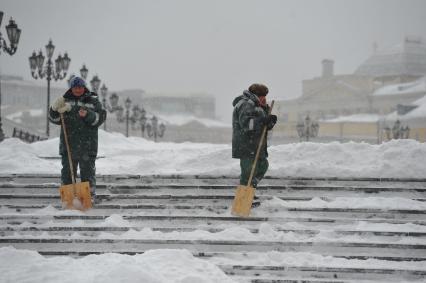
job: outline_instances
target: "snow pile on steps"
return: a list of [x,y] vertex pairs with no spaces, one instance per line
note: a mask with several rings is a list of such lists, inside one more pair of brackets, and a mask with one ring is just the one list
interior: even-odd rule
[[[325,144],[319,143],[304,143],[288,144],[269,147],[270,159],[270,168],[267,174],[271,176],[312,177],[365,177],[388,178],[424,178],[426,174],[426,167],[423,162],[426,158],[426,144],[411,140],[395,140],[379,145],[352,142],[346,143],[333,142]],[[163,174],[188,174],[239,175],[239,161],[231,158],[231,146],[201,143],[157,143],[136,137],[126,138],[118,133],[110,133],[99,130],[99,155],[105,157],[97,160],[97,174],[136,174],[140,175]],[[0,174],[27,173],[60,173],[60,160],[43,159],[39,157],[58,156],[58,138],[31,144],[26,144],[17,139],[11,138],[0,143]]]
[[0,272],[2,282],[39,282],[48,283],[52,282],[75,283],[85,282],[100,283],[140,282],[149,283],[230,283],[235,282],[228,277],[215,265],[206,261],[195,258],[188,250],[150,250],[145,253],[132,256],[112,253],[97,255],[91,255],[81,258],[75,259],[71,257],[58,257],[46,258],[33,251],[18,250],[12,247],[2,247],[0,251]]

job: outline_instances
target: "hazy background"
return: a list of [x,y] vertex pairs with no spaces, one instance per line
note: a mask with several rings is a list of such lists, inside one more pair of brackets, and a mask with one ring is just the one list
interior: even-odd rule
[[283,99],[301,96],[301,80],[318,76],[321,71],[320,61],[324,58],[335,59],[335,74],[352,73],[372,52],[373,42],[377,42],[379,49],[402,42],[405,35],[418,35],[426,39],[426,1],[418,0],[324,0],[270,1],[226,0],[211,1],[193,0],[174,1],[86,0],[60,1],[56,0],[0,0],[0,9],[5,12],[1,32],[5,35],[5,25],[11,16],[15,19],[22,32],[19,48],[13,58],[3,53],[0,57],[2,74],[20,75],[31,81],[28,59],[33,50],[43,49],[51,37],[56,48],[54,57],[66,50],[71,58],[70,72],[77,73],[84,62],[89,69],[89,79],[96,72],[112,91],[139,88],[151,92],[205,92],[216,96],[217,114],[221,119],[230,120],[232,99],[253,82],[263,82],[269,86],[271,97]]

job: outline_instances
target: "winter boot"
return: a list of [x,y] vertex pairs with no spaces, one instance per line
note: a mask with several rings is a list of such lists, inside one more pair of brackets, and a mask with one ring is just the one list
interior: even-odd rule
[[256,207],[260,206],[261,203],[258,197],[256,196],[255,195],[251,206],[252,208],[256,208]]

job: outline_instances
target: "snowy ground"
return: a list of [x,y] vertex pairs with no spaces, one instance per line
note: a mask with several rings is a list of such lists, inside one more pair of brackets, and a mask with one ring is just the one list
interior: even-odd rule
[[[270,168],[267,174],[271,176],[287,177],[333,177],[424,178],[426,174],[426,167],[423,162],[426,158],[426,144],[411,140],[394,140],[389,142],[378,145],[351,142],[345,143],[334,142],[325,144],[317,143],[299,143],[274,146],[269,147],[269,155]],[[200,143],[156,143],[137,137],[127,138],[117,133],[109,133],[99,130],[99,156],[104,157],[97,160],[97,174],[136,174],[140,175],[163,174],[188,174],[239,175],[239,161],[231,158],[231,146]],[[58,157],[58,146],[59,138],[28,144],[24,143],[17,139],[8,139],[0,144],[0,173],[60,173],[60,160],[46,159],[42,157]]]
[[[239,263],[249,265],[324,266],[367,268],[371,267],[413,270],[425,270],[424,262],[386,262],[379,260],[350,260],[303,252],[283,252],[251,253],[242,258],[237,255],[232,259],[216,257],[209,260],[195,258],[188,250],[152,250],[142,255],[131,256],[116,254],[93,255],[82,258],[58,257],[46,258],[35,252],[3,247],[0,251],[0,282],[142,282],[169,282],[184,283],[217,282],[233,282],[217,265]],[[270,168],[268,175],[280,177],[356,177],[395,178],[424,178],[426,174],[426,144],[410,140],[397,140],[379,145],[372,145],[364,143],[302,143],[274,146],[270,147]],[[99,130],[99,154],[101,158],[97,160],[97,174],[136,174],[141,175],[164,174],[198,174],[238,176],[239,172],[238,160],[231,159],[231,145],[180,143],[156,143],[139,138],[127,138],[117,133],[109,133]],[[354,235],[338,235],[332,230],[313,235],[303,235],[280,231],[276,229],[307,229],[299,223],[284,223],[273,226],[267,223],[257,225],[258,233],[252,233],[248,227],[237,227],[222,225],[223,231],[215,233],[201,230],[165,233],[142,227],[137,227],[117,213],[104,220],[90,224],[80,219],[66,226],[81,226],[92,225],[100,227],[116,226],[132,228],[121,234],[102,232],[97,236],[101,239],[163,239],[272,241],[355,242],[413,244],[426,245],[424,238],[406,237],[393,239],[389,237]],[[60,174],[60,160],[45,157],[58,157],[58,138],[31,144],[26,144],[17,139],[8,139],[0,144],[0,174],[33,173]],[[273,210],[278,208],[285,217],[286,208],[312,208],[411,209],[426,210],[426,203],[404,198],[371,197],[361,199],[338,197],[328,201],[318,198],[303,202],[297,201],[286,201],[276,198],[268,199],[253,216],[274,216]],[[365,231],[385,231],[426,232],[425,226],[412,224],[358,223],[354,225],[343,225],[332,228]],[[31,213],[35,215],[83,214],[75,211],[61,211],[49,206]],[[40,234],[12,234],[1,238],[40,238],[53,237],[45,232]],[[48,220],[40,226],[60,226],[64,223]],[[16,212],[1,207],[0,215],[9,215]],[[83,235],[75,233],[70,238],[81,239]],[[31,226],[31,223],[22,223],[22,227]],[[65,235],[54,238],[70,237]]]
[[7,282],[54,282],[73,283],[77,282],[110,283],[134,283],[138,282],[151,283],[168,283],[172,282],[187,283],[229,283],[234,282],[221,271],[215,264],[194,258],[191,253],[185,250],[152,250],[143,254],[132,256],[117,254],[92,255],[79,259],[74,259],[70,257],[62,257],[46,258],[33,251],[24,251],[11,248],[0,248],[0,278],[5,278]]

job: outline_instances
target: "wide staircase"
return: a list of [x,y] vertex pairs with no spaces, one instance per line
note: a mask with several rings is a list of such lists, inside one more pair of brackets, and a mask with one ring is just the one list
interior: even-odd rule
[[46,256],[69,256],[78,257],[109,252],[131,254],[142,253],[150,249],[188,249],[195,256],[215,264],[238,282],[426,282],[426,179],[354,179],[266,178],[256,192],[262,203],[248,218],[235,217],[229,212],[238,179],[231,176],[152,176],[112,175],[98,176],[97,196],[103,201],[88,212],[62,210],[58,193],[59,175],[0,175],[0,246],[12,246],[19,249],[35,250]]

